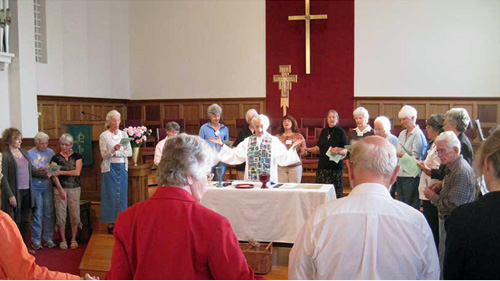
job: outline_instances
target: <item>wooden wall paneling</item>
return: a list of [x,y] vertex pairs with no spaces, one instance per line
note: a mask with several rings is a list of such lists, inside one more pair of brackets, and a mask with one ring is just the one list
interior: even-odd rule
[[[379,113],[380,111],[380,104],[378,103],[366,103],[362,106],[364,107],[368,110],[370,118],[374,119],[380,115]],[[353,118],[352,113],[349,117]],[[346,118],[348,117],[347,115]]]
[[181,118],[180,109],[181,105],[163,104],[162,103],[163,115],[162,120],[165,119],[179,119]]
[[132,120],[141,119],[142,117],[142,106],[138,105],[134,106],[128,106],[127,109],[127,118],[128,120]]
[[183,107],[184,116],[183,116],[186,122],[186,133],[191,134],[198,134],[199,132],[199,119],[201,118],[205,118],[200,116],[200,106],[196,105],[192,105],[184,104]]
[[450,108],[449,104],[430,103],[429,106],[429,113],[425,119],[426,119],[432,114],[438,114],[447,112]]
[[482,123],[495,123],[498,119],[498,105],[478,104],[477,117],[481,122]]
[[92,121],[94,117],[92,116],[93,114],[93,109],[92,111],[93,106],[90,104],[82,104],[81,107],[81,111],[85,113],[84,115],[82,112],[82,121]]
[[92,119],[90,120],[94,121],[105,120],[105,119],[107,112],[104,112],[103,106],[101,105],[93,105],[93,109],[92,114],[96,116],[92,116]]
[[146,122],[150,123],[151,122],[155,122],[159,124],[161,118],[160,117],[160,106],[159,104],[155,104],[153,105],[145,105],[145,115],[143,120]]

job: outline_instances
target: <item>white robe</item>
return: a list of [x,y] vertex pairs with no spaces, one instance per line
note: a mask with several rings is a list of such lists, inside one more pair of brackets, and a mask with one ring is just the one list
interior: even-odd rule
[[[270,177],[270,182],[278,183],[278,165],[283,166],[291,165],[301,161],[295,149],[291,149],[287,150],[286,146],[276,137],[272,136],[266,132],[263,136],[257,138],[257,144],[259,148],[264,136],[271,136],[271,154]],[[236,148],[230,148],[226,145],[223,146],[219,153],[219,161],[223,162],[230,165],[237,165],[246,162],[244,180],[248,180],[248,166],[247,155],[250,137],[246,137]]]

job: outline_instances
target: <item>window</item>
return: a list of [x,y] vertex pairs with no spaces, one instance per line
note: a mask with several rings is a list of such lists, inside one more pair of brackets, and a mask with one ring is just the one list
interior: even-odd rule
[[36,62],[43,63],[47,63],[46,39],[45,14],[45,0],[34,0],[34,25],[35,47],[35,54]]

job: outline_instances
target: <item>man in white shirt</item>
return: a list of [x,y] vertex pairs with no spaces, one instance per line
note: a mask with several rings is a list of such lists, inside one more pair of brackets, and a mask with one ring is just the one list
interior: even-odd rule
[[418,211],[406,204],[393,199],[388,191],[395,181],[399,171],[395,148],[386,140],[378,136],[371,136],[354,143],[347,163],[350,181],[354,187],[348,197],[332,201],[321,206],[311,215],[299,234],[290,254],[288,279],[439,279],[440,270],[437,252],[432,233],[423,215]]
[[166,124],[165,128],[167,132],[167,136],[156,145],[154,157],[154,163],[157,167],[158,166],[162,156],[163,149],[168,138],[171,137],[177,136],[177,133],[178,135],[180,129],[180,125],[173,121]]

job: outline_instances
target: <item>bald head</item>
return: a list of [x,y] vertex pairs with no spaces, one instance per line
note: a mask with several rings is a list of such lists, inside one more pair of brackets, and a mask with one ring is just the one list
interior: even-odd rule
[[348,163],[350,177],[353,185],[355,186],[363,183],[374,182],[383,184],[389,187],[395,179],[395,176],[399,170],[395,148],[384,138],[377,136],[368,136],[356,142],[352,145],[352,149]]

